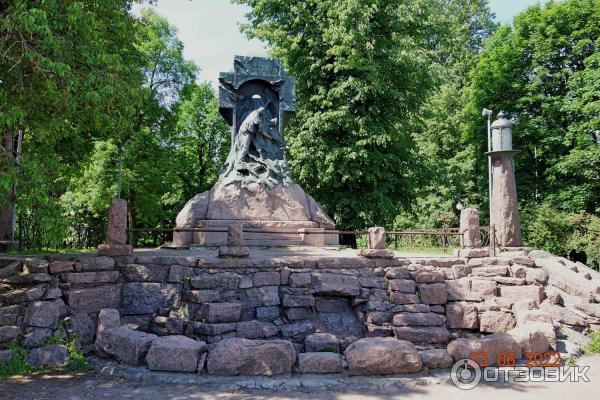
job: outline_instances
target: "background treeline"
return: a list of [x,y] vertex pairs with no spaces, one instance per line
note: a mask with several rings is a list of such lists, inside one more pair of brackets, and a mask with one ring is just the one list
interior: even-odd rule
[[[244,32],[267,43],[273,55],[281,58],[297,80],[298,113],[286,132],[290,161],[296,180],[324,206],[342,229],[359,229],[377,224],[393,228],[458,226],[457,202],[479,208],[487,224],[486,124],[480,109],[505,110],[515,124],[516,170],[526,244],[574,257],[585,255],[589,264],[599,266],[600,256],[600,0],[567,0],[530,8],[516,17],[511,26],[497,26],[486,0],[234,0],[252,8]],[[216,179],[229,138],[214,95],[194,64],[184,59],[175,28],[149,10],[139,18],[130,15],[131,0],[11,1],[0,1],[0,133],[25,133],[21,168],[16,169],[8,153],[0,163],[0,189],[7,193],[17,175],[19,227],[26,244],[42,247],[65,245],[89,246],[101,241],[109,199],[117,193],[119,159],[123,162],[122,195],[129,201],[131,227],[172,227],[176,213],[191,196],[210,187]]]
[[[4,157],[0,199],[10,202],[10,189],[17,175],[18,237],[28,246],[37,248],[67,246],[85,247],[94,246],[103,240],[109,200],[117,194],[119,181],[118,166],[122,161],[122,195],[129,203],[129,226],[134,227],[172,227],[175,216],[185,202],[195,194],[210,188],[217,178],[222,156],[228,151],[229,130],[218,112],[218,103],[210,84],[197,84],[198,66],[183,58],[183,46],[174,27],[149,9],[144,9],[139,19],[131,14],[132,0],[66,0],[24,1],[0,1],[0,132],[16,136],[19,130],[24,134],[21,167],[18,172],[10,158]],[[145,237],[151,244],[163,238]]]

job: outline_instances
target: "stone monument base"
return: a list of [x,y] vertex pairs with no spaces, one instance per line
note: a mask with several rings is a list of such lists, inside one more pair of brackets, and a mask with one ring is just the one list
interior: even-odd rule
[[394,254],[392,251],[385,249],[360,249],[357,254],[360,256],[368,258],[386,258],[390,259],[394,258]]
[[181,246],[196,244],[223,246],[227,244],[228,225],[242,224],[244,231],[244,246],[281,246],[310,245],[314,246],[335,245],[339,244],[339,236],[332,219],[321,209],[320,205],[297,184],[281,185],[271,188],[258,184],[243,185],[238,182],[227,184],[220,181],[210,190],[197,195],[186,204],[177,217],[175,229],[198,229],[198,231],[189,231],[173,232],[173,246]]
[[232,224],[244,224],[244,246],[288,246],[307,245],[318,246],[339,244],[339,236],[338,231],[318,227],[318,223],[311,221],[262,221],[240,220],[204,220],[196,227],[205,231],[187,232],[173,232],[173,246],[183,246],[191,244],[200,244],[214,246],[223,246],[227,244],[228,226]]
[[220,246],[218,253],[219,258],[245,258],[249,257],[250,253],[250,249],[247,247],[240,247]]
[[104,244],[99,244],[97,248],[98,255],[103,256],[127,256],[132,255],[133,251],[133,246],[131,245]]

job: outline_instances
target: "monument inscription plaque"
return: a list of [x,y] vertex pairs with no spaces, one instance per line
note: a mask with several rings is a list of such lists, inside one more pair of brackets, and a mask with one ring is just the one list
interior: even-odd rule
[[235,56],[233,71],[219,74],[219,111],[231,128],[231,148],[216,185],[208,192],[200,193],[188,202],[179,214],[176,221],[177,228],[211,228],[209,232],[175,232],[174,245],[185,245],[194,243],[224,245],[227,241],[227,226],[231,224],[243,224],[245,230],[250,230],[244,237],[244,245],[283,245],[306,244],[317,245],[338,243],[334,222],[311,196],[306,195],[302,188],[293,181],[285,156],[286,145],[283,133],[288,122],[295,111],[295,81],[282,67],[280,60],[257,57]]

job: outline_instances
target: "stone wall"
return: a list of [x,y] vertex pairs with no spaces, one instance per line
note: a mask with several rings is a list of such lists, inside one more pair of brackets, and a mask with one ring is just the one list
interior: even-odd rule
[[[525,354],[526,350],[556,348],[569,333],[585,333],[600,320],[600,284],[598,272],[542,252],[523,249],[496,257],[384,259],[313,257],[280,257],[261,260],[221,260],[156,254],[140,256],[111,257],[95,256],[51,256],[46,260],[25,259],[0,268],[0,346],[16,341],[34,349],[39,341],[61,330],[74,331],[83,351],[158,370],[198,370],[220,375],[268,375],[291,372],[339,372],[344,368],[356,375],[414,372],[422,369],[446,367],[475,348],[498,352],[498,348]],[[174,361],[166,362],[175,354],[181,354]],[[110,317],[99,317],[101,309]]]

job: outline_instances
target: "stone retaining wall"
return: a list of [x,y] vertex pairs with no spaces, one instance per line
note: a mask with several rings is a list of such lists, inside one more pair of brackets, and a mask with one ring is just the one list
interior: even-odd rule
[[84,256],[51,256],[46,260],[25,259],[0,268],[0,346],[17,341],[29,348],[39,347],[39,341],[61,332],[74,332],[83,351],[158,370],[198,370],[219,375],[271,375],[296,371],[302,373],[330,373],[345,370],[354,375],[389,374],[418,371],[424,368],[443,368],[472,351],[515,351],[519,356],[527,351],[557,349],[567,333],[586,333],[600,318],[600,284],[598,272],[542,252],[525,249],[495,257],[390,259],[283,257],[264,260],[226,260],[156,255],[120,257]]

